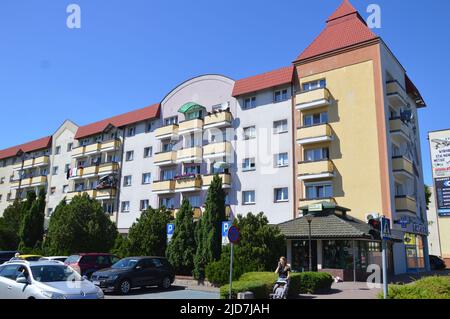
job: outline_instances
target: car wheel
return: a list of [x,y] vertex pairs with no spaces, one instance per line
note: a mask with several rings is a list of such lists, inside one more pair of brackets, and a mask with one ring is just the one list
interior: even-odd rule
[[123,295],[127,295],[131,290],[131,284],[129,280],[124,280],[120,282],[119,287],[119,292]]
[[164,277],[160,285],[160,288],[167,289],[169,289],[170,288],[172,283],[171,284],[171,280],[170,277]]

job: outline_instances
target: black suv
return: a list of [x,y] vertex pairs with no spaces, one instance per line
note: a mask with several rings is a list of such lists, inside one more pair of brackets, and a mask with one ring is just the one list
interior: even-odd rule
[[0,265],[10,260],[14,257],[16,253],[19,253],[16,251],[0,251]]
[[169,289],[175,279],[175,273],[173,268],[166,258],[160,257],[128,257],[120,260],[110,268],[103,269],[94,273],[91,278],[92,282],[106,292],[117,292],[126,295],[134,288],[152,286],[158,286],[164,289]]

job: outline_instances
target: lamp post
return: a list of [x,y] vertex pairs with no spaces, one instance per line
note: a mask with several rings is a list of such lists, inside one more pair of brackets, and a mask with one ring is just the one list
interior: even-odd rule
[[308,223],[309,231],[309,267],[309,271],[312,272],[312,242],[311,225],[312,221],[314,217],[310,214],[307,214],[305,217]]

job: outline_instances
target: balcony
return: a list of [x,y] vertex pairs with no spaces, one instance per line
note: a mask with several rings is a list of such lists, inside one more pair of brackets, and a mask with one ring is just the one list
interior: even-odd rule
[[215,143],[207,145],[203,148],[203,157],[206,159],[210,159],[228,157],[231,155],[232,150],[232,146],[230,142],[222,142],[218,143]]
[[175,191],[178,192],[187,192],[200,191],[202,188],[202,178],[198,176],[191,176],[193,177],[188,177],[176,179]]
[[105,163],[98,166],[98,175],[108,175],[117,172],[119,169],[119,164],[117,163]]
[[223,111],[221,112],[217,112],[212,114],[205,117],[204,122],[204,129],[219,128],[230,127],[233,119],[231,112]]
[[398,81],[394,80],[395,81],[390,81],[386,83],[387,89],[387,95],[390,105],[394,107],[402,107],[407,105],[407,103],[405,97],[406,95],[405,90]]
[[78,196],[82,196],[85,192],[91,199],[95,199],[96,195],[96,190],[83,190],[85,191],[80,191],[70,192],[66,194],[66,200],[68,201],[72,201],[74,197]]
[[324,161],[307,162],[299,163],[298,168],[298,178],[301,180],[306,181],[332,178],[334,175],[334,166],[331,160],[322,160]]
[[300,145],[306,145],[310,144],[319,143],[331,142],[333,139],[333,133],[330,125],[326,124],[317,125],[308,127],[302,127],[297,130],[297,143]]
[[397,212],[404,211],[410,212],[415,214],[417,210],[417,206],[416,201],[415,199],[409,196],[396,196],[395,201],[396,208]]
[[14,189],[22,188],[33,187],[44,186],[47,182],[47,177],[45,176],[36,176],[38,177],[33,177],[23,178],[21,181],[17,180],[11,182],[11,188]]
[[101,143],[96,143],[88,145],[78,147],[74,149],[73,150],[72,157],[77,158],[89,155],[100,153],[101,149]]
[[104,189],[97,189],[96,192],[95,199],[100,200],[111,199],[115,198],[117,194],[117,190],[113,188],[108,188]]
[[317,89],[300,93],[296,97],[296,110],[302,111],[321,107],[325,106],[329,106],[331,103],[331,95],[327,88],[321,88]]
[[414,172],[413,163],[407,158],[403,156],[399,156],[401,157],[394,157],[392,161],[393,165],[393,171],[396,175],[405,177],[410,178],[415,175]]
[[190,148],[184,149],[177,151],[177,163],[192,162],[201,162],[202,160],[203,151],[201,147],[194,147]]
[[175,124],[171,125],[170,125],[159,128],[156,130],[155,131],[155,138],[159,140],[166,139],[175,139],[179,136],[178,135],[179,126]]
[[120,149],[121,145],[121,141],[119,140],[113,140],[111,141],[105,142],[101,144],[101,152],[116,151]]
[[[222,179],[222,184],[224,189],[232,187],[231,186],[231,175],[229,174],[218,174]],[[207,175],[203,176],[203,189],[206,190],[207,190],[212,183],[215,174],[211,174],[213,175]]]
[[180,123],[179,125],[179,129],[178,131],[180,135],[189,134],[191,133],[202,132],[203,128],[203,120],[199,119],[195,119],[193,120],[185,121]]
[[390,120],[390,130],[391,134],[393,137],[398,136],[402,136],[405,140],[409,141],[410,140],[409,135],[410,130],[408,126],[402,121],[398,118],[396,118]]
[[[23,169],[27,169],[31,168],[44,166],[48,166],[50,161],[49,160],[49,156],[42,156],[37,158],[25,160],[23,163]],[[17,163],[13,168],[13,170],[21,170],[22,168],[22,163]]]
[[152,186],[152,192],[156,194],[164,194],[173,193],[175,190],[175,180],[168,180],[166,181],[155,181]]
[[156,153],[155,156],[154,161],[154,165],[159,166],[164,166],[176,164],[177,156],[177,152],[175,151],[168,151],[170,152],[166,152]]

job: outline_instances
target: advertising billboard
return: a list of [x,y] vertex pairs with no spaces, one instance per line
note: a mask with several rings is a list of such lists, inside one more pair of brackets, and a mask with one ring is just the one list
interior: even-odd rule
[[450,216],[450,129],[448,130],[438,131],[429,133],[430,152],[431,156],[432,168],[435,190],[437,201],[437,208],[439,216]]

